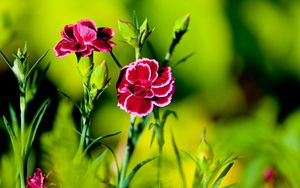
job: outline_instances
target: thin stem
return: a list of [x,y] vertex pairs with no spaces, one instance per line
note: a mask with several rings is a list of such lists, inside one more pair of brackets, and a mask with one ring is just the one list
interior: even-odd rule
[[125,178],[126,178],[126,173],[128,166],[129,162],[135,147],[134,138],[134,125],[136,116],[135,115],[131,115],[130,118],[130,125],[129,129],[127,142],[124,159],[122,167],[120,179],[120,183],[119,184],[120,188],[124,188],[123,186]]
[[140,57],[141,49],[140,47],[136,47],[135,50],[135,57],[137,61]]
[[112,51],[110,51],[110,54],[117,65],[121,70],[122,66],[118,60],[117,59],[115,55],[114,55]]
[[25,130],[26,122],[25,118],[26,108],[26,92],[25,94],[26,88],[26,82],[20,84],[20,121],[21,127],[20,138],[19,153],[20,155],[17,160],[19,160],[19,168],[18,166],[19,171],[20,185],[21,188],[25,188],[25,181],[26,166],[28,165],[24,165],[27,163],[27,152],[30,152],[29,148],[25,148],[26,146],[25,134],[26,134]]

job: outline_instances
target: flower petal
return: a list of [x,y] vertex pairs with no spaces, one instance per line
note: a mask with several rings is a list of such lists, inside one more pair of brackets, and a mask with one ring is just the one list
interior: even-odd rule
[[97,51],[107,52],[109,52],[113,49],[112,48],[111,44],[107,41],[100,39],[96,39],[98,40],[94,40],[92,43],[91,41],[91,44]]
[[160,67],[158,71],[158,75],[157,79],[155,79],[152,85],[152,87],[163,87],[170,83],[170,82],[173,78],[171,70],[171,67]]
[[63,51],[62,49],[62,45],[63,46],[65,41],[64,39],[60,41],[54,46],[54,50],[57,57],[62,57],[66,56],[71,52],[67,51]]
[[131,114],[133,114],[141,117],[147,115],[152,112],[153,108],[153,105],[150,99],[140,98],[142,97],[137,97],[133,95],[130,95],[125,101],[125,111]]
[[94,50],[94,48],[93,47],[88,45],[85,51],[80,52],[81,56],[86,57],[87,57],[92,54],[92,53]]
[[114,30],[112,28],[102,27],[100,28],[98,28],[97,37],[99,39],[107,40],[111,39],[114,35]]
[[76,41],[73,31],[74,26],[73,24],[69,24],[68,26],[67,24],[61,32],[61,35],[63,38],[64,39],[72,41],[76,42],[74,41]]
[[153,91],[155,96],[158,97],[164,97],[168,96],[171,92],[172,90],[173,92],[174,83],[173,85],[174,81],[169,84],[165,86],[156,88],[152,88],[152,92]]
[[157,106],[162,107],[163,107],[171,103],[172,98],[172,94],[170,94],[166,97],[158,98],[152,100],[152,103]]
[[141,82],[148,81],[150,78],[151,74],[151,70],[148,64],[140,64],[137,60],[136,63],[132,65],[134,66],[129,66],[127,70],[125,75],[127,80],[128,81],[133,84],[138,81],[138,82],[143,83]]
[[125,110],[125,104],[124,106],[125,101],[131,94],[129,91],[128,92],[120,93],[118,95],[118,105],[121,109]]
[[158,76],[158,73],[157,72],[159,67],[159,63],[156,60],[152,59],[144,58],[139,60],[140,62],[141,63],[146,64],[150,67],[151,73],[150,81],[151,79],[151,81],[155,80]]
[[92,42],[93,41],[97,39],[97,31],[94,27],[94,25],[87,20],[85,20],[77,23],[74,27],[73,32],[74,30],[74,35],[78,42],[84,44],[91,44]]

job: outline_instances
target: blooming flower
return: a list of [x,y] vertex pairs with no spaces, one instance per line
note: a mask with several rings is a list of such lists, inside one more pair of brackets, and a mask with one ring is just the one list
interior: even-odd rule
[[144,116],[152,112],[154,105],[161,107],[168,105],[171,102],[172,96],[175,90],[175,80],[173,76],[172,77],[171,67],[159,67],[158,61],[151,59],[144,58],[136,61],[124,67],[121,72],[117,85],[118,95],[118,106],[122,109],[131,114],[139,116]]
[[113,29],[104,27],[98,29],[95,24],[92,20],[87,19],[79,21],[76,25],[70,24],[65,26],[61,33],[62,39],[55,45],[54,50],[57,57],[63,57],[67,55],[72,52],[77,53],[84,57],[88,56],[94,51],[98,51],[107,52],[111,51],[115,43],[109,40],[115,35]]
[[37,168],[37,169],[33,176],[29,176],[27,182],[26,188],[47,188],[47,186],[45,184],[45,176],[40,168]]

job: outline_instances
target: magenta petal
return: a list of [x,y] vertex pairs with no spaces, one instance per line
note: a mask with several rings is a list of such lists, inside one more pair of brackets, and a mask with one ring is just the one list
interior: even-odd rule
[[86,50],[79,53],[82,55],[80,56],[87,57],[92,54],[92,53],[94,50],[95,49],[91,46],[87,46]]
[[64,39],[72,41],[76,41],[75,37],[74,36],[73,30],[74,26],[73,24],[68,24],[70,25],[66,25],[63,30],[62,32],[61,30],[61,35],[63,38]]
[[160,97],[165,97],[169,94],[170,94],[173,89],[174,85],[173,87],[173,84],[169,84],[163,87],[156,88],[152,88],[153,93],[154,91],[155,96]]
[[151,75],[151,70],[148,64],[142,64],[137,62],[134,66],[130,66],[127,70],[125,75],[127,80],[131,83],[133,84],[138,81],[139,82],[141,82],[149,80]]
[[121,109],[125,110],[125,106],[124,105],[125,101],[131,94],[129,91],[128,92],[120,93],[118,95],[118,105]]
[[103,28],[98,28],[97,38],[104,39],[102,40],[107,40],[111,39],[114,35],[114,30],[111,28],[101,27]]
[[93,41],[97,39],[97,32],[93,29],[92,29],[87,26],[80,24],[76,24],[74,27],[74,34],[76,38],[79,43],[87,44],[91,44]]
[[163,107],[171,103],[172,98],[172,94],[171,94],[166,97],[158,98],[152,101],[154,105],[161,107]]
[[156,80],[155,79],[152,86],[155,87],[163,87],[170,83],[171,80],[173,79],[171,71],[171,67],[163,67],[158,70],[158,76]]
[[112,49],[111,44],[106,41],[99,39],[96,40],[91,43],[94,48],[98,51],[105,52],[110,52]]
[[136,115],[141,117],[147,115],[152,112],[153,108],[153,105],[150,99],[140,98],[142,97],[137,97],[133,95],[130,95],[125,101],[125,109],[128,113]]
[[84,19],[86,20],[82,20],[77,23],[77,24],[85,26],[94,30],[97,31],[97,27],[95,23],[91,20],[89,19]]
[[144,58],[140,60],[141,63],[146,64],[150,67],[151,75],[150,79],[151,81],[155,80],[158,76],[158,73],[157,72],[159,67],[159,63],[156,60]]
[[57,57],[63,57],[69,54],[71,52],[67,51],[63,51],[62,49],[63,43],[64,45],[65,40],[62,40],[60,41],[55,45],[54,50]]

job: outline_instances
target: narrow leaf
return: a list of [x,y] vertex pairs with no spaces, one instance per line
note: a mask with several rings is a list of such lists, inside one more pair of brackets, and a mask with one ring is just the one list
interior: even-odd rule
[[176,66],[182,63],[187,61],[188,59],[194,55],[195,55],[195,52],[193,52],[189,54],[184,57],[175,63],[174,62],[174,66]]
[[171,131],[172,144],[173,146],[176,157],[177,162],[179,170],[182,180],[183,187],[186,188],[187,186],[186,180],[184,172],[182,163],[178,148],[176,144],[173,132]]
[[136,165],[130,173],[126,178],[123,185],[120,185],[125,188],[128,187],[135,174],[139,171],[138,170],[146,164],[152,161],[158,157],[156,156],[157,157],[153,157],[145,160]]
[[9,110],[10,114],[13,127],[13,128],[17,133],[18,135],[18,130],[17,132],[18,128],[18,122],[17,117],[15,111],[12,106],[13,105],[9,104]]
[[0,54],[6,64],[8,65],[11,70],[12,70],[12,67],[9,61],[0,49]]
[[46,110],[50,103],[50,99],[47,99],[40,107],[34,117],[30,125],[29,130],[29,136],[25,150],[26,148],[27,152],[31,147],[35,137],[36,133],[41,121],[44,114]]
[[173,115],[177,120],[178,117],[175,111],[169,110],[165,110],[167,111],[164,111],[162,118],[162,127],[164,125],[169,115]]
[[84,153],[87,153],[90,148],[95,145],[99,143],[100,143],[101,140],[105,138],[111,137],[121,133],[121,131],[120,131],[116,133],[115,133],[102,136],[100,136],[95,139],[88,145],[84,151]]
[[39,64],[44,58],[47,54],[48,53],[48,49],[36,62],[32,65],[25,78],[26,80],[30,77],[33,72],[37,67]]
[[222,181],[225,177],[229,171],[232,167],[234,163],[234,162],[230,163],[229,163],[221,173],[216,180],[213,185],[212,188],[218,188],[220,185]]
[[12,128],[10,124],[7,120],[5,116],[3,116],[3,121],[6,129],[10,137],[11,141],[13,141],[14,140],[16,136],[13,129]]

